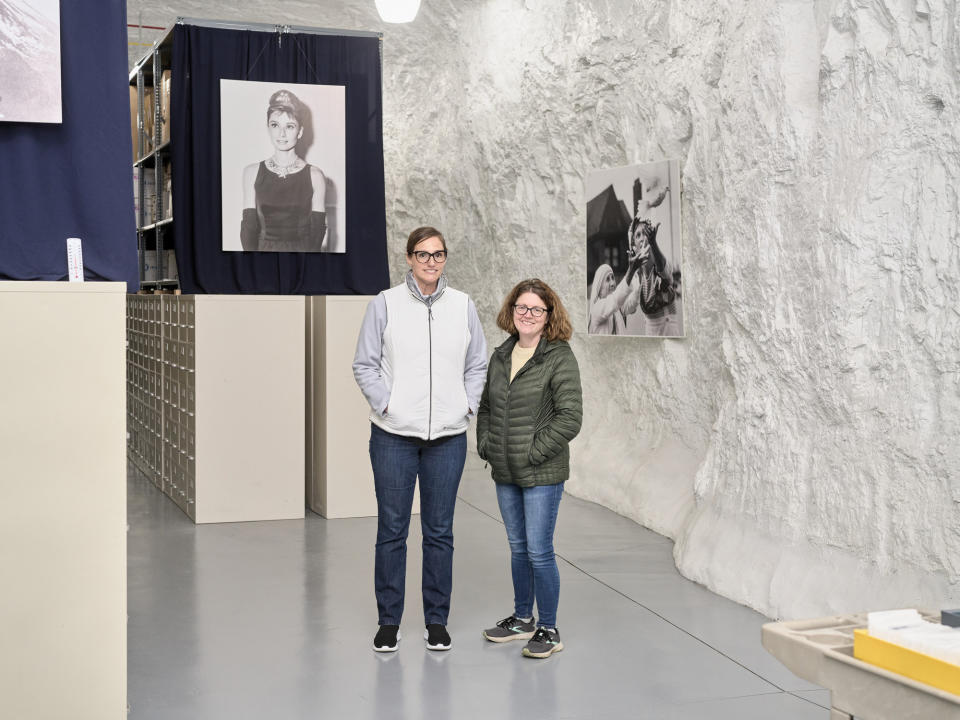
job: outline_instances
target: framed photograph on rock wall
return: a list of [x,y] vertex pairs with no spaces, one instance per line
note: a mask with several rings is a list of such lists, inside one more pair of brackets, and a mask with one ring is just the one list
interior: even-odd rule
[[261,82],[221,79],[221,169],[222,191],[222,250],[229,251],[345,253],[346,172],[345,167],[345,86],[339,85]]
[[588,335],[651,337],[684,337],[683,281],[680,221],[680,184],[679,163],[673,159],[656,162],[591,171],[586,176],[587,218],[586,236],[588,319]]

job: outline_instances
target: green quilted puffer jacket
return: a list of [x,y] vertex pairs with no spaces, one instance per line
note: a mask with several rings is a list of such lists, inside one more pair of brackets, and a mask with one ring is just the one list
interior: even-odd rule
[[555,484],[567,480],[570,474],[569,443],[580,431],[582,420],[582,393],[578,364],[568,342],[541,339],[534,354],[510,382],[511,353],[517,341],[517,336],[512,336],[492,353],[477,417],[477,442],[479,455],[491,465],[494,482],[524,487]]

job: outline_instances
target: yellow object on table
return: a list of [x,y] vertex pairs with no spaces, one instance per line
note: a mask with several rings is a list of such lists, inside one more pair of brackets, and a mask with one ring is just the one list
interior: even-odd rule
[[874,637],[865,629],[854,629],[854,653],[855,658],[884,669],[948,692],[960,695],[960,666],[902,646]]

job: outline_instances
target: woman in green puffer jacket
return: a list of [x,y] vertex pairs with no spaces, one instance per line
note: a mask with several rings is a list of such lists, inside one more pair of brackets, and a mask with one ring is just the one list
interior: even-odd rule
[[[556,623],[559,589],[559,576],[553,548],[553,537],[563,486],[570,474],[569,443],[579,432],[582,419],[582,395],[578,364],[568,342],[573,332],[567,312],[553,290],[538,278],[520,282],[507,296],[496,320],[499,327],[511,336],[492,354],[477,417],[478,454],[490,464],[511,552],[511,569],[515,595],[513,613],[482,633],[492,643],[528,639],[522,655],[541,659],[563,649]],[[535,599],[539,616],[536,623],[532,617]]]

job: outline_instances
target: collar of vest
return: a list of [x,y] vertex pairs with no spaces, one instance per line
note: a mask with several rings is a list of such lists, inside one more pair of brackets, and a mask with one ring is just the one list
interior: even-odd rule
[[434,303],[439,300],[447,286],[445,274],[440,274],[436,291],[428,296],[424,296],[419,287],[413,275],[412,270],[408,270],[405,277],[405,283],[412,297],[416,300],[430,307]]

